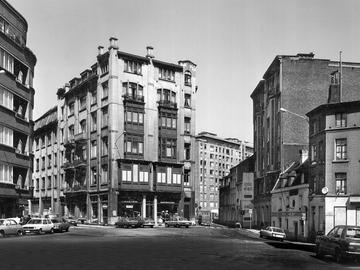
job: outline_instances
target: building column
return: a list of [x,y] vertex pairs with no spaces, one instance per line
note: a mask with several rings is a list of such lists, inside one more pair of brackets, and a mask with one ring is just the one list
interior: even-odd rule
[[142,217],[145,218],[146,218],[146,195],[143,195],[142,204]]
[[158,225],[157,218],[157,197],[155,194],[154,198],[154,202],[153,200],[154,205],[153,210],[153,215],[155,223],[155,227],[156,226]]

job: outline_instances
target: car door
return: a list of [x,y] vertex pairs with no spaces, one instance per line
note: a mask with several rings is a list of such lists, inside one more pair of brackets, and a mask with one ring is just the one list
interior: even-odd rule
[[331,254],[331,250],[332,242],[334,237],[333,237],[338,228],[339,227],[334,227],[326,236],[322,236],[320,239],[320,245],[323,251],[327,254],[330,252]]
[[11,235],[12,234],[16,234],[17,232],[18,227],[16,221],[12,220],[9,220],[9,226]]
[[337,248],[341,248],[342,235],[344,230],[344,227],[339,227],[334,236],[334,237],[331,248],[332,254],[335,255],[335,251]]

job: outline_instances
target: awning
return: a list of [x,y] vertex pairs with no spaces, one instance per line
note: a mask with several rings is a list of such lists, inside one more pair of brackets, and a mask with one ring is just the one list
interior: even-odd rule
[[360,195],[356,196],[349,196],[347,203],[348,204],[360,204]]

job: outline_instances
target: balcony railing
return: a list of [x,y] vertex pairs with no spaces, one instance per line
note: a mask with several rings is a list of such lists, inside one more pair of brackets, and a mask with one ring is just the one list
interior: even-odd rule
[[123,96],[125,101],[129,101],[144,102],[144,96],[140,95],[134,95],[124,94]]
[[76,185],[72,187],[66,187],[64,191],[65,192],[76,192],[87,191],[87,189],[86,185]]
[[87,140],[87,134],[84,130],[84,132],[76,134],[74,137],[74,140],[77,142],[83,142]]
[[169,100],[161,100],[159,101],[158,102],[159,106],[171,108],[177,108],[177,103]]

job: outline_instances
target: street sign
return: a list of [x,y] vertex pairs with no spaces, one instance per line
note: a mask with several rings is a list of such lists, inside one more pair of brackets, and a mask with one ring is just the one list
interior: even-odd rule
[[249,208],[251,209],[248,209],[250,216],[253,212],[253,209]]

